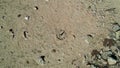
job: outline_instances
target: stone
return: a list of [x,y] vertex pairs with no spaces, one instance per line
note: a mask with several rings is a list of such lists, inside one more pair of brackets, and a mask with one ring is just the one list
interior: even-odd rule
[[85,37],[85,42],[89,44],[90,44],[90,41],[91,43],[94,37],[92,34],[87,34],[86,39]]
[[45,56],[42,56],[38,57],[34,59],[33,59],[36,63],[36,64],[40,65],[44,65],[46,63]]
[[60,40],[64,40],[67,36],[66,32],[64,32],[66,31],[61,29],[57,32],[56,37],[56,38]]
[[107,59],[109,65],[113,65],[116,64],[117,61],[114,59],[110,57],[108,57],[108,61]]
[[114,34],[116,34],[116,39],[120,39],[120,31],[118,31]]
[[26,17],[23,19],[28,20],[30,19],[30,16],[24,16]]
[[39,9],[38,6],[34,6],[34,10],[38,10]]
[[120,25],[117,23],[113,23],[113,25],[112,30],[116,32],[116,31],[120,30]]

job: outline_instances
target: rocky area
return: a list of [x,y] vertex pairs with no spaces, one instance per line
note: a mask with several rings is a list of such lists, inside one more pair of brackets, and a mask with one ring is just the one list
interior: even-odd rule
[[120,15],[120,0],[0,0],[0,68],[119,68],[120,64]]
[[109,35],[111,35],[107,37],[109,38],[105,38],[103,41],[103,45],[104,47],[100,49],[99,50],[95,49],[90,53],[92,54],[88,56],[90,57],[86,56],[85,57],[87,64],[88,65],[92,66],[90,67],[93,68],[119,68],[120,64],[120,32],[119,34],[120,29],[120,25],[117,23],[113,23],[112,26],[111,30],[112,32],[111,31]]

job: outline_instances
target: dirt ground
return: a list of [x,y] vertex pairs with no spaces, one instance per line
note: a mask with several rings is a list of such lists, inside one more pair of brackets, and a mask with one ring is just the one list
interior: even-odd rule
[[104,38],[108,37],[110,25],[112,25],[110,23],[116,22],[120,22],[120,15],[119,17],[120,11],[120,0],[0,0],[0,68],[91,68],[86,64],[85,60],[85,56],[86,54],[90,54],[93,49],[98,49],[103,48],[102,42]]

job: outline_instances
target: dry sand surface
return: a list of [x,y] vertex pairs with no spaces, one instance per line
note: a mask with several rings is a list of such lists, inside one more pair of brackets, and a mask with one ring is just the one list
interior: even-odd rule
[[108,34],[111,33],[109,29],[111,25],[111,23],[116,22],[120,23],[120,15],[120,0],[0,0],[0,68],[91,68],[89,64],[88,66],[85,60],[85,55],[90,54],[93,49],[99,49],[104,48],[103,43],[104,38],[108,38]]

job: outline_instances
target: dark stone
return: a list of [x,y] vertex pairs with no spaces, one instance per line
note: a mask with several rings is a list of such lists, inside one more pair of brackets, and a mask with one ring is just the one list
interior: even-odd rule
[[87,35],[87,36],[92,38],[94,37],[90,34]]
[[55,53],[56,51],[56,49],[54,49],[51,51]]
[[21,17],[21,14],[18,14],[17,17]]
[[1,29],[3,29],[3,26],[1,26]]
[[9,29],[10,32],[14,33],[13,29]]
[[26,63],[29,64],[29,61],[27,59]]
[[61,59],[58,59],[58,61],[61,61]]
[[117,8],[108,8],[110,9],[106,9],[105,11],[113,11]]
[[11,32],[13,36],[14,39],[15,35],[13,29],[9,29],[9,32]]
[[45,56],[40,56],[40,57],[45,63]]
[[27,33],[29,32],[25,31],[23,33],[25,38],[27,38]]

